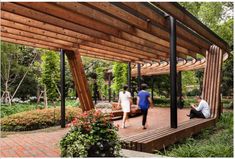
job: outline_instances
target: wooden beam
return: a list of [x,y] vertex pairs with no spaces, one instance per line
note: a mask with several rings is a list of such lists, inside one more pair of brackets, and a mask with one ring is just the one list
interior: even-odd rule
[[[150,22],[146,19],[144,20],[136,16],[121,7],[120,3],[108,3],[102,2],[104,3],[98,2],[88,2],[89,5],[97,8],[107,13],[112,14],[112,16],[120,18],[127,23],[128,23],[137,27],[138,28],[134,28],[135,30],[135,34],[141,38],[157,43],[164,46],[168,46],[169,48],[169,36],[169,32],[167,32],[164,30],[160,29],[160,28],[155,26]],[[179,44],[177,47],[177,49],[182,47],[190,49],[196,52],[200,52],[200,49],[197,47],[181,39],[179,39]]]
[[[162,12],[158,9],[152,6],[150,3],[146,2],[141,3],[133,2],[122,2],[124,5],[134,10],[139,14],[146,19],[150,18],[149,19],[150,23],[159,27],[167,31],[169,30],[168,22],[167,21],[163,12]],[[178,23],[176,25],[177,29],[176,30],[178,36],[186,40],[189,40],[194,44],[202,48],[208,49],[209,48],[211,44],[206,40],[197,35],[190,30],[183,26]],[[178,37],[177,40],[179,40]],[[165,38],[167,38],[166,36]]]
[[80,53],[78,51],[76,52],[67,51],[66,54],[67,55],[70,66],[74,81],[77,91],[80,101],[82,110],[85,111],[87,111],[93,109],[94,107],[91,96],[90,91],[88,85],[83,67]]
[[[31,10],[22,6],[14,4],[15,3],[3,3],[2,7],[2,11],[3,10],[19,14],[20,15],[32,18],[40,21],[58,26],[75,31],[88,35],[103,39],[109,41],[110,39],[114,39],[115,36],[111,37],[109,37],[113,35],[111,35],[103,33],[83,27],[77,24],[63,20],[40,12],[34,11],[36,10]],[[131,42],[138,43],[142,42],[140,43],[143,45],[153,46],[149,40],[147,39],[143,39],[136,37],[124,32],[121,32],[121,38],[127,40]],[[146,35],[142,32],[137,32],[140,34]],[[115,38],[119,38],[118,36]],[[157,48],[156,46],[153,47]],[[155,43],[156,45],[156,40]],[[181,51],[183,50],[178,50]]]
[[[151,45],[155,47],[154,49],[145,47],[145,46],[126,41],[126,40],[119,39],[111,36],[110,39],[111,42],[104,40],[101,39],[99,40],[94,37],[92,37],[72,31],[54,26],[49,24],[47,24],[34,20],[13,14],[8,12],[2,11],[2,18],[4,18],[2,22],[2,25],[10,27],[15,28],[26,30],[31,32],[46,36],[54,37],[55,38],[72,42],[79,42],[82,40],[88,41],[102,45],[105,45],[128,50],[128,51],[139,53],[144,54],[151,57],[160,55],[167,56],[168,49],[166,48],[161,51],[155,50],[158,46],[153,45]],[[10,22],[12,21],[17,21],[15,22]],[[5,20],[8,19],[10,20]],[[143,43],[144,45],[144,40]]]
[[[90,42],[84,42],[77,40],[73,42],[69,42],[58,39],[55,38],[58,36],[56,36],[53,38],[44,35],[34,34],[33,34],[29,32],[16,29],[11,28],[9,27],[1,26],[1,31],[5,33],[9,33],[13,34],[30,38],[35,39],[51,42],[58,44],[67,45],[71,47],[73,47],[77,45],[78,44],[86,45],[92,47],[96,48],[105,49],[109,51],[112,51],[123,54],[128,56],[128,55],[132,57],[143,58],[143,59],[146,58],[148,59],[148,57],[130,52],[127,52],[127,51],[109,47],[103,46],[101,46],[97,44]],[[76,42],[78,43],[75,43]]]
[[[110,56],[106,54],[102,54],[94,52],[92,52],[85,50],[79,49],[82,56],[83,55],[93,58],[96,58],[104,60],[115,61],[120,62],[124,62],[128,63],[126,62],[132,61],[127,59],[121,58],[119,58],[115,56],[114,58],[114,56]],[[12,43],[19,44],[32,47],[37,48],[42,48],[51,50],[58,51],[58,48],[55,48],[39,44],[35,43],[27,42],[20,40],[13,39],[5,37],[1,37],[1,40],[7,42]],[[134,60],[133,62],[135,62]]]
[[201,22],[190,13],[184,8],[177,3],[167,2],[154,2],[151,4],[153,4],[157,7],[158,7],[167,13],[174,17],[182,23],[194,30],[200,35],[207,39],[213,43],[217,45],[226,51],[230,50],[229,49],[229,47],[227,43],[217,35]]
[[[19,35],[16,35],[9,33],[2,32],[2,37],[6,37],[14,39],[21,40],[29,42],[36,43],[51,47],[54,47],[58,49],[64,47],[62,48],[66,48],[68,50],[72,50],[79,46],[69,46],[61,44],[53,43],[44,39],[37,39],[29,37],[23,37]],[[98,49],[81,45],[81,47],[79,48],[83,49],[96,52],[100,52],[105,53],[109,55],[117,56],[118,57],[125,58],[136,61],[140,60],[140,58],[132,57],[135,55],[126,55],[121,51],[119,52],[123,54],[116,54],[118,53],[116,50],[116,53],[111,51],[108,51],[104,50],[101,48]],[[141,57],[144,58],[146,57]]]

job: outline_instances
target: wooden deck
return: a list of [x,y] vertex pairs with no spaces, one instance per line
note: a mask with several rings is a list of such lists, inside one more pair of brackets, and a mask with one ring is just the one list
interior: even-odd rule
[[[192,135],[200,132],[204,128],[210,127],[215,125],[215,118],[207,119],[193,119],[189,120],[189,119],[186,115],[190,109],[184,109],[178,110],[178,119],[179,123],[177,129],[170,128],[170,115],[169,108],[156,108],[154,109],[150,109],[148,119],[148,129],[145,130],[141,129],[141,121],[142,117],[131,118],[127,124],[128,127],[125,129],[120,129],[119,134],[123,143],[122,148],[127,149],[145,152],[154,152],[154,150],[160,150],[169,145],[173,144],[182,139],[188,137],[192,136]],[[115,121],[115,124],[121,124],[121,121]]]

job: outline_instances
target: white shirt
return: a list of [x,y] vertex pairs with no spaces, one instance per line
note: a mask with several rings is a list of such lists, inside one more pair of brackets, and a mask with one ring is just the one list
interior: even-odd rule
[[119,91],[119,98],[121,102],[121,105],[126,104],[130,105],[130,100],[131,96],[130,92],[126,91],[125,90],[125,94],[122,90],[120,93]]
[[210,108],[208,104],[205,100],[201,100],[201,101],[196,109],[197,111],[201,111],[205,117],[205,118],[209,118],[210,116]]

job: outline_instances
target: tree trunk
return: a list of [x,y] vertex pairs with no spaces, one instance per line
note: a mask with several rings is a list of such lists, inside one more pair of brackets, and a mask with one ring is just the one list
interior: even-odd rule
[[11,105],[11,101],[10,92],[8,90],[8,81],[6,81],[5,84],[5,90],[3,91],[2,100],[3,98],[3,103]]
[[40,100],[40,94],[41,94],[39,85],[37,85],[37,94],[36,92],[37,96],[37,104]]
[[45,85],[44,87],[44,108],[48,108],[47,94],[47,90]]

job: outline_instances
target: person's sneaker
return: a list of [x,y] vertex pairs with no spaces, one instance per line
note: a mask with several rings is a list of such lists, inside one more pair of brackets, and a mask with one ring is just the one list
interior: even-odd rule
[[144,125],[143,128],[143,129],[147,129]]

